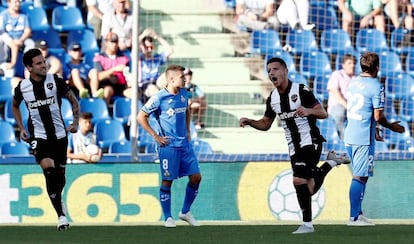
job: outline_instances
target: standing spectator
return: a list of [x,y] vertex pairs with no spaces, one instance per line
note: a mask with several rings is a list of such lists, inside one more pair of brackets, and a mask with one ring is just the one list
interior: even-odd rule
[[321,134],[316,124],[316,119],[324,119],[328,117],[327,113],[323,107],[313,94],[311,90],[302,84],[292,82],[288,80],[288,70],[286,64],[283,59],[274,57],[267,61],[268,76],[275,88],[268,97],[266,104],[266,110],[263,117],[258,120],[243,118],[240,119],[240,126],[243,127],[248,125],[258,130],[266,131],[271,127],[277,115],[285,132],[286,139],[288,143],[289,151],[293,173],[293,182],[296,192],[299,205],[302,211],[303,224],[292,234],[302,234],[315,232],[312,222],[312,211],[311,196],[319,190],[328,172],[335,166],[349,163],[349,159],[345,157],[339,157],[333,151],[328,153],[327,160],[321,167],[316,167],[319,162],[322,149],[322,145],[325,140]]
[[402,26],[406,29],[411,30],[413,29],[413,24],[412,7],[410,0],[382,0],[382,2],[385,6],[384,7],[384,11],[386,15],[391,21],[391,22],[396,30]]
[[[96,136],[93,132],[92,124],[92,120],[93,116],[92,113],[86,112],[80,114],[79,124],[79,128],[77,132],[69,136],[67,152],[69,163],[97,163],[96,159],[86,151],[87,146],[92,145],[98,146],[97,143]],[[102,156],[102,152],[103,151],[99,150],[99,158],[103,157]]]
[[405,131],[404,127],[399,124],[399,121],[395,122],[389,122],[384,113],[384,87],[377,78],[377,74],[379,70],[379,57],[376,53],[367,52],[362,55],[360,61],[362,73],[351,82],[347,90],[347,112],[348,122],[345,131],[345,142],[348,146],[347,149],[351,159],[352,173],[353,177],[351,182],[349,195],[350,205],[350,217],[348,225],[353,226],[367,226],[374,225],[363,215],[362,204],[368,179],[373,176],[374,170],[375,140],[383,141],[377,122],[384,127],[396,132],[401,133]]
[[118,44],[119,42],[117,34],[109,31],[105,38],[104,52],[94,57],[94,67],[97,71],[98,79],[98,84],[90,83],[92,94],[93,96],[97,97],[103,90],[103,96],[108,104],[110,104],[112,96],[117,95],[122,96],[124,91],[127,87],[127,81],[123,73],[125,69],[129,67],[129,60],[127,56],[121,54],[118,48]]
[[[77,131],[79,116],[79,104],[75,96],[63,79],[59,78],[57,75],[47,74],[46,67],[46,61],[39,49],[31,49],[23,55],[23,63],[30,73],[30,77],[21,81],[15,89],[14,93],[12,111],[20,131],[20,136],[22,140],[29,142],[34,153],[37,162],[42,168],[46,181],[46,187],[48,195],[58,217],[58,221],[57,230],[67,230],[69,225],[63,205],[62,198],[62,192],[66,183],[65,174],[65,169],[67,158],[67,146],[68,142],[67,135],[68,132],[74,133]],[[66,97],[72,105],[73,115],[73,122],[66,129],[60,108],[62,97]],[[19,106],[23,100],[29,110],[28,131],[24,127],[22,119],[22,115]]]
[[[3,57],[4,60],[0,63],[11,62],[7,65],[3,67],[8,70],[12,70],[8,74],[8,76],[13,77],[14,75],[14,66],[16,63],[18,54],[18,50],[23,50],[25,51],[34,47],[35,45],[33,41],[30,37],[32,33],[27,15],[20,12],[20,8],[21,0],[7,0],[8,6],[7,10],[0,13],[0,44],[3,44],[0,48],[0,61]],[[11,56],[9,56],[9,47],[11,50]]]
[[[185,80],[184,73],[184,67],[176,65],[170,65],[166,71],[166,77],[167,83],[166,87],[151,97],[149,101],[144,105],[137,115],[137,119],[139,123],[154,139],[159,145],[158,151],[162,181],[160,189],[160,200],[165,220],[165,227],[177,227],[171,213],[171,189],[173,181],[178,178],[185,176],[189,176],[189,181],[186,188],[183,206],[179,214],[179,218],[187,222],[194,227],[199,225],[190,212],[190,208],[198,193],[199,185],[201,181],[201,175],[198,161],[190,142],[190,112],[188,106],[188,98],[186,89],[184,87]],[[158,128],[152,128],[149,123],[149,115],[154,114],[158,122]]]
[[334,71],[331,76],[328,82],[327,87],[329,92],[328,105],[328,113],[335,120],[336,128],[341,139],[343,139],[343,133],[346,120],[346,108],[347,104],[346,97],[346,91],[349,84],[351,80],[355,74],[355,70],[356,58],[352,55],[344,55],[342,62],[342,69]]
[[352,36],[354,31],[353,28],[355,23],[359,23],[359,28],[368,28],[373,25],[377,30],[384,32],[385,30],[385,22],[384,17],[382,13],[382,8],[381,0],[363,0],[365,1],[357,0],[338,0],[338,8],[342,14],[342,28],[346,31]]
[[92,26],[93,29],[95,34],[96,39],[99,40],[101,39],[102,19],[104,13],[110,13],[114,12],[113,4],[113,0],[86,0],[87,10],[87,21],[88,25]]
[[102,18],[101,36],[105,36],[111,31],[117,34],[118,38],[118,46],[120,51],[130,50],[132,46],[132,37],[133,21],[133,17],[128,8],[128,0],[113,0],[114,11],[110,12],[105,12]]
[[297,29],[310,30],[314,28],[315,24],[308,23],[309,11],[309,0],[282,0],[277,10],[277,17],[281,24],[288,24],[291,29]]
[[[139,92],[141,95],[141,99],[144,104],[153,93],[159,89],[156,84],[159,77],[161,73],[160,71],[163,65],[167,62],[169,57],[173,54],[174,50],[172,46],[161,36],[156,33],[153,29],[147,28],[141,33],[139,37],[140,43],[140,49],[141,51],[139,55],[140,60],[141,72],[141,79],[138,84],[139,88]],[[164,49],[164,51],[154,54],[153,51],[156,47],[155,46],[155,41],[158,41]],[[127,97],[131,97],[131,93],[132,89],[128,89],[123,93]]]
[[207,104],[206,99],[203,92],[199,87],[199,86],[193,83],[192,82],[193,73],[191,69],[187,68],[184,72],[186,81],[185,83],[185,87],[188,91],[189,105],[191,113],[192,116],[196,116],[195,128],[200,129],[205,127],[203,120],[207,108]]
[[[80,43],[76,42],[71,44],[68,48],[68,53],[71,58],[64,66],[64,76],[68,81],[69,85],[73,88],[75,93],[81,98],[85,98],[90,97],[90,84],[94,84],[96,88],[98,85],[98,75],[97,70],[92,68],[88,63],[83,62],[82,55],[83,57],[82,50]],[[103,90],[98,91],[94,94],[96,97],[103,98]]]
[[277,29],[280,25],[275,13],[276,6],[274,0],[236,0],[236,14],[237,16],[236,20],[238,26],[243,28],[247,28],[247,30],[254,30],[273,29]]
[[35,47],[40,49],[44,58],[46,59],[47,68],[47,72],[51,74],[58,74],[61,76],[63,75],[63,71],[62,62],[55,56],[50,54],[48,50],[47,40],[40,40],[36,42]]

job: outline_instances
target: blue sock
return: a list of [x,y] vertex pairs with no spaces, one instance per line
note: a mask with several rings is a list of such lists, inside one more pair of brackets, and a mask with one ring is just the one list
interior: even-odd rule
[[165,219],[165,221],[168,217],[172,217],[171,212],[171,187],[163,186],[163,184],[160,188],[160,201],[163,212]]
[[361,212],[362,214],[362,201],[364,196],[365,188],[366,183],[362,181],[356,179],[352,179],[349,195],[350,203],[350,215],[355,221]]
[[188,183],[186,188],[186,192],[182,210],[181,212],[184,213],[186,213],[190,211],[190,208],[198,193],[199,184],[193,184],[189,182]]

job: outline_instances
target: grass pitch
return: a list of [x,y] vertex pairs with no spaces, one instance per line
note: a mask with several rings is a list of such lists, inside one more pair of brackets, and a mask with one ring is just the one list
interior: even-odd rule
[[0,226],[0,243],[88,243],[166,243],[170,244],[179,243],[199,244],[208,243],[218,244],[271,243],[296,243],[294,244],[313,243],[319,244],[328,243],[332,243],[336,244],[345,243],[390,243],[394,244],[401,243],[414,243],[414,225],[377,225],[373,227],[348,227],[344,225],[315,225],[315,233],[310,234],[294,235],[290,233],[298,227],[295,225],[204,225],[200,227],[194,227],[179,225],[175,228],[168,229],[161,226],[124,226],[120,225],[110,226],[78,226],[74,225],[67,231],[58,232],[54,226]]

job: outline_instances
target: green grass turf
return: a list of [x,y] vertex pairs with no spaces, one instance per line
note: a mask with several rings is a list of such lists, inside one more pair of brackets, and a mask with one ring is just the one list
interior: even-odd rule
[[88,243],[118,243],[122,244],[131,243],[166,243],[170,244],[179,243],[191,243],[200,244],[207,243],[222,244],[265,243],[293,243],[297,244],[310,243],[322,244],[325,243],[332,243],[336,244],[343,243],[414,243],[414,225],[377,225],[373,227],[348,227],[344,225],[315,225],[315,233],[310,234],[294,235],[290,233],[298,227],[295,225],[207,225],[199,227],[184,226],[180,225],[175,228],[165,228],[161,226],[78,226],[74,225],[67,231],[58,232],[54,226],[0,226],[0,243]]

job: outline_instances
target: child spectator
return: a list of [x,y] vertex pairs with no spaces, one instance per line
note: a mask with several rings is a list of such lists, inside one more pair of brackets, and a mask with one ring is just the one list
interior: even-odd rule
[[207,108],[207,104],[206,99],[203,92],[199,87],[199,86],[193,83],[192,82],[193,73],[191,69],[187,68],[186,68],[184,72],[186,81],[185,84],[185,88],[186,88],[188,92],[188,96],[189,100],[188,100],[191,113],[191,115],[196,117],[195,123],[195,127],[196,129],[200,129],[205,127],[203,120]]

